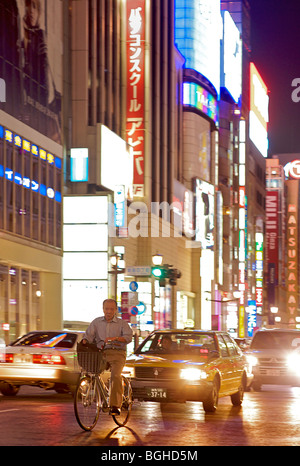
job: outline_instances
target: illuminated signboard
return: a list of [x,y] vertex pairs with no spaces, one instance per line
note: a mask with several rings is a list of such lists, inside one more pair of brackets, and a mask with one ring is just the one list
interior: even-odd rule
[[220,9],[220,0],[175,0],[175,41],[178,48],[186,60],[185,67],[195,70],[207,78],[215,88],[218,95],[220,90],[220,41],[222,38],[222,31],[223,27]]
[[214,186],[206,182],[199,179],[194,179],[195,207],[195,240],[200,242],[202,249],[213,249],[214,243]]
[[268,280],[267,284],[268,296],[268,300],[269,304],[275,305],[275,287],[278,283],[278,260],[279,262],[278,251],[279,246],[278,241],[278,225],[279,217],[278,219],[279,206],[278,191],[266,191],[266,220],[265,224],[266,236],[266,258],[268,269]]
[[289,323],[294,324],[297,315],[298,301],[298,200],[299,182],[295,180],[285,182],[288,190],[287,195],[287,272],[287,278],[286,282],[287,290],[286,296],[287,304],[287,310]]
[[183,104],[187,106],[194,107],[202,112],[210,118],[216,123],[218,120],[218,106],[217,101],[214,96],[198,84],[187,82],[183,84]]
[[256,233],[256,237],[255,235],[256,241],[256,303],[257,309],[261,314],[262,309],[258,308],[262,308],[263,302],[263,256],[264,242],[264,238],[263,233]]
[[223,11],[222,14],[224,26],[223,29],[223,38],[221,50],[222,57],[221,58],[221,87],[225,87],[231,95],[235,102],[238,103],[241,96],[242,88],[242,43],[239,30],[228,11]]
[[257,326],[257,316],[256,301],[254,300],[250,300],[252,301],[248,301],[248,307],[247,324],[248,336],[251,337],[253,336],[253,331]]
[[254,64],[250,62],[250,102],[249,125],[249,137],[264,157],[267,157],[269,144],[268,139],[269,106],[268,89],[261,77]]
[[[62,192],[56,191],[51,187],[41,183],[37,180],[30,179],[29,177],[22,176],[22,174],[15,171],[9,167],[6,167],[0,163],[0,177],[5,177],[5,179],[25,188],[33,191],[56,201],[57,202],[62,202]],[[58,157],[57,157],[43,149],[19,136],[11,131],[0,126],[0,138],[4,138],[8,142],[15,145],[17,148],[22,149],[26,152],[30,152],[37,157],[60,170],[62,167],[62,160]]]
[[144,170],[145,148],[145,52],[146,48],[145,44],[146,28],[146,0],[127,0],[126,21],[127,32],[126,33],[127,48],[126,52],[127,58],[127,97],[126,124],[127,142],[132,146],[133,150],[134,177],[133,184],[133,195],[137,197],[144,197]]
[[65,321],[79,321],[83,315],[85,320],[89,322],[99,315],[99,304],[108,296],[108,196],[99,196],[88,195],[84,196],[64,196],[63,228],[64,244],[63,267],[63,317]]
[[116,187],[123,184],[126,199],[132,199],[133,195],[132,193],[133,185],[133,157],[132,150],[130,150],[129,144],[115,133],[105,126],[101,124],[101,185],[106,187],[116,192]]
[[240,294],[238,314],[238,335],[241,339],[245,337],[245,299],[246,265],[246,248],[247,226],[247,200],[245,184],[245,162],[246,164],[245,155],[246,131],[246,124],[245,120],[240,120],[239,127],[239,282],[239,290]]
[[299,179],[300,179],[300,160],[294,160],[294,161],[287,163],[284,167],[285,176],[288,178]]
[[70,152],[70,178],[72,182],[88,182],[88,148],[72,148]]

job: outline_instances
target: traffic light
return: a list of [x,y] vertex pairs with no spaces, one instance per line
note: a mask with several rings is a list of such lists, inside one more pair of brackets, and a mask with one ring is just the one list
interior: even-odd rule
[[151,270],[152,275],[156,278],[161,278],[163,273],[163,267],[159,266],[154,266],[156,267],[152,267],[152,272]]
[[164,265],[162,266],[158,266],[152,267],[152,271],[151,272],[153,276],[157,279],[159,279],[159,285],[163,288],[166,284],[166,279],[169,279],[169,284],[174,287],[177,283],[177,278],[178,280],[181,276],[181,272],[177,269],[171,269],[169,265]]
[[170,285],[175,286],[177,283],[177,279],[179,279],[180,278],[182,274],[181,273],[178,269],[170,269],[168,274],[169,282]]
[[154,266],[156,267],[152,267],[152,271],[151,272],[154,277],[158,279],[159,279],[159,284],[161,287],[165,286],[166,282],[167,273],[168,271],[165,266]]

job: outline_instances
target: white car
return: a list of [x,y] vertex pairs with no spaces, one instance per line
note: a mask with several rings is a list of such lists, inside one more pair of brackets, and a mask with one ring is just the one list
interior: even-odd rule
[[0,392],[4,395],[11,396],[17,394],[21,385],[26,385],[37,386],[46,389],[53,389],[60,393],[67,393],[73,390],[77,383],[80,373],[80,368],[77,361],[77,342],[81,340],[83,333],[70,331],[33,331],[21,337],[14,342],[0,350]]

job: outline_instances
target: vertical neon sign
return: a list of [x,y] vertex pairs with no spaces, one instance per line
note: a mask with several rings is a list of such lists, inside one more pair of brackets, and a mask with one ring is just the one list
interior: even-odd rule
[[246,248],[246,210],[247,200],[245,186],[245,165],[246,161],[245,156],[246,152],[245,148],[246,138],[246,125],[245,120],[241,120],[239,127],[239,288],[240,296],[238,322],[238,335],[241,339],[245,337],[245,287],[246,289],[245,280]]
[[126,133],[127,141],[133,148],[134,171],[133,186],[133,195],[137,197],[144,197],[144,173],[145,139],[145,42],[145,22],[146,16],[145,14],[146,0],[127,0],[126,19],[126,39],[127,69],[127,98]]

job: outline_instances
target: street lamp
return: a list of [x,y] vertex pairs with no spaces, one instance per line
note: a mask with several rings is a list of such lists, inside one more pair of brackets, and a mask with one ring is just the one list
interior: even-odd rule
[[152,256],[152,263],[156,266],[161,266],[163,261],[163,256],[159,254],[156,254]]

